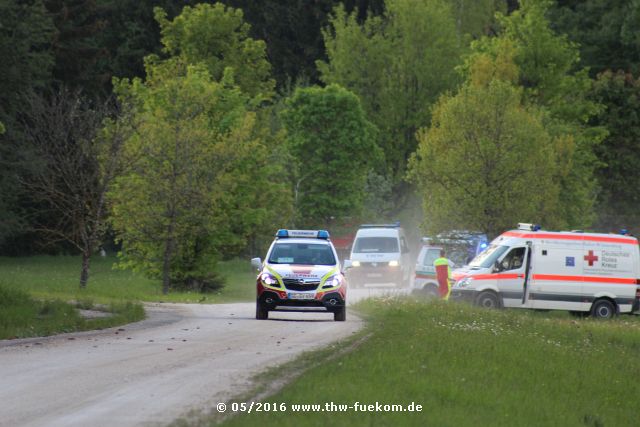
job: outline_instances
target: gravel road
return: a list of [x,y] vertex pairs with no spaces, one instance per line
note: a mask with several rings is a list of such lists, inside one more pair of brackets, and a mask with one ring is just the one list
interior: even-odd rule
[[[208,411],[218,403],[251,389],[250,378],[267,367],[286,362],[302,352],[323,346],[333,341],[350,335],[362,327],[362,320],[348,311],[347,322],[334,322],[332,313],[271,313],[268,321],[255,321],[255,304],[250,303],[212,305],[154,304],[146,306],[148,318],[144,321],[109,330],[67,334],[46,338],[0,341],[0,426],[14,427],[25,426],[147,426],[164,425],[193,409]],[[349,293],[350,302],[382,292],[374,289],[359,289]]]

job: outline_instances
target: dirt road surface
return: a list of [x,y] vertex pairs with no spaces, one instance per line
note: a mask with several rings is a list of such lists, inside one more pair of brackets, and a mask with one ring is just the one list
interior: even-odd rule
[[[54,337],[22,340],[0,341],[0,426],[14,427],[27,426],[148,426],[165,425],[193,409],[206,411],[215,408],[215,404],[252,389],[249,378],[266,368],[289,361],[302,352],[321,347],[352,334],[362,327],[362,320],[348,311],[347,322],[334,322],[331,313],[271,313],[267,321],[255,321],[255,304],[250,303],[212,305],[158,304],[147,306],[147,320],[110,330],[58,335]],[[349,293],[351,303],[363,298],[388,293],[378,289],[359,289]]]

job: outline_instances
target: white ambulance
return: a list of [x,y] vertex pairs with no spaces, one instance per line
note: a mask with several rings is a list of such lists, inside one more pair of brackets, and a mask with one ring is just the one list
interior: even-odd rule
[[588,314],[600,318],[610,318],[619,313],[630,313],[638,310],[640,302],[640,293],[638,289],[640,274],[640,258],[638,240],[634,237],[621,235],[574,232],[548,232],[530,224],[520,224],[517,230],[507,231],[492,241],[488,248],[471,261],[468,265],[452,272],[456,282],[452,289],[451,299],[464,299],[485,307],[507,307],[567,310],[575,314]]

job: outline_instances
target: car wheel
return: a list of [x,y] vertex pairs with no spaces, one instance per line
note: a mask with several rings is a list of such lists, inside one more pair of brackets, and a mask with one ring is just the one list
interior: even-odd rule
[[426,298],[430,300],[439,298],[439,292],[437,287],[430,285],[425,285],[423,288],[418,291],[419,295]]
[[484,291],[479,294],[476,300],[476,305],[482,307],[491,309],[495,309],[500,308],[500,303],[497,295],[493,292],[488,291]]
[[264,320],[268,319],[268,315],[269,311],[260,301],[256,301],[256,319],[259,320]]
[[614,304],[610,301],[605,299],[601,299],[594,302],[591,310],[591,314],[594,318],[601,319],[609,319],[613,318],[616,314],[616,308]]
[[334,321],[345,321],[346,319],[346,307],[341,307],[339,310],[334,312]]

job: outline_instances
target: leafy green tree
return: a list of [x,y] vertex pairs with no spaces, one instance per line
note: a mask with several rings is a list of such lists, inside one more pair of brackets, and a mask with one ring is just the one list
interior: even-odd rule
[[371,16],[361,25],[355,13],[348,14],[343,7],[337,8],[328,28],[324,32],[328,60],[317,62],[323,82],[339,84],[358,95],[369,118],[380,130],[380,144],[384,151],[387,164],[394,183],[398,183],[404,175],[407,159],[416,147],[415,132],[419,127],[429,124],[430,108],[442,92],[454,88],[458,81],[454,67],[459,64],[462,48],[457,37],[456,26],[450,5],[446,1],[386,0],[384,16]]
[[23,230],[29,224],[25,217],[25,210],[29,204],[29,196],[20,185],[19,177],[23,176],[31,170],[34,164],[33,157],[23,141],[23,129],[22,124],[27,100],[32,92],[40,93],[48,87],[51,81],[51,72],[54,62],[51,46],[54,30],[51,18],[40,0],[27,1],[9,0],[0,2],[0,55],[3,59],[0,63],[0,121],[5,131],[0,137],[0,244]]
[[310,2],[295,0],[225,0],[221,3],[243,10],[247,22],[251,23],[251,36],[265,41],[269,60],[273,67],[273,74],[280,89],[285,90],[297,83],[306,82],[313,84],[320,83],[317,69],[315,65],[316,60],[326,60],[326,56],[321,29],[327,26],[331,12],[337,5],[342,4],[348,12],[356,12],[360,21],[367,19],[367,14],[380,15],[384,9],[384,0],[317,0]]
[[508,3],[504,0],[449,0],[453,11],[458,35],[461,39],[467,36],[477,38],[483,35],[489,35],[494,29],[495,22],[494,16],[497,11],[502,12],[506,12]]
[[110,75],[102,73],[98,63],[101,58],[107,56],[107,52],[104,46],[99,45],[99,34],[105,29],[106,23],[99,17],[99,2],[83,0],[43,0],[49,14],[52,18],[56,28],[56,35],[51,40],[55,61],[53,72],[53,76],[59,87],[80,88],[85,92],[85,96],[96,97],[108,97]]
[[168,65],[177,65],[173,63],[155,67],[150,63],[146,83],[136,79],[130,84],[126,81],[119,83],[118,90],[122,98],[132,101],[136,107],[137,120],[140,124],[137,132],[125,144],[125,157],[136,159],[131,170],[118,178],[111,193],[113,205],[113,225],[123,245],[121,266],[143,271],[151,277],[162,278],[163,293],[168,293],[171,285],[193,281],[215,280],[209,274],[215,267],[215,240],[226,236],[219,231],[225,218],[216,218],[217,206],[225,196],[218,188],[218,180],[235,162],[240,153],[246,153],[249,144],[233,144],[238,141],[247,142],[241,136],[251,121],[245,109],[246,99],[231,81],[215,82],[203,66],[187,66],[187,71]]
[[558,0],[556,4],[551,8],[549,16],[554,28],[560,33],[567,34],[570,40],[577,43],[580,47],[581,64],[589,69],[593,77],[607,69],[622,70],[636,74],[640,71],[640,9],[640,2],[636,1],[602,0]]
[[339,218],[360,212],[363,203],[365,182],[370,165],[380,151],[375,143],[375,131],[373,125],[368,121],[357,97],[352,93],[337,85],[330,85],[324,88],[313,87],[297,89],[287,103],[287,107],[281,114],[284,125],[288,133],[288,146],[297,166],[297,170],[294,179],[294,189],[296,213],[296,226],[316,226],[327,224],[333,216]]
[[[225,255],[236,254],[250,242],[255,242],[265,228],[272,232],[275,220],[287,221],[290,196],[283,179],[282,161],[278,157],[282,135],[265,126],[268,117],[253,110],[257,99],[262,99],[272,82],[258,75],[253,81],[245,70],[236,70],[237,65],[263,56],[256,54],[261,45],[251,43],[238,32],[236,11],[204,5],[187,9],[171,23],[160,10],[156,11],[166,38],[163,43],[173,55],[165,59],[152,55],[146,58],[146,80],[117,81],[116,88],[121,100],[134,108],[136,131],[124,144],[125,158],[133,159],[132,168],[118,178],[110,194],[113,207],[113,225],[123,245],[120,266],[143,271],[149,276],[162,279],[163,293],[173,286],[200,290],[212,289],[221,284],[215,273],[216,261]],[[192,30],[208,32],[222,22],[229,33],[220,36],[236,47],[248,47],[246,59],[234,52],[231,58],[219,56],[220,51],[231,52],[220,42],[208,55],[199,37],[194,37]],[[245,76],[243,88],[237,85],[234,79],[236,71]]]
[[546,220],[546,214],[552,214],[560,190],[554,179],[555,156],[552,139],[544,127],[540,113],[522,103],[522,91],[506,80],[494,78],[485,83],[469,82],[454,96],[443,96],[434,109],[432,125],[418,132],[419,147],[410,164],[411,176],[416,182],[423,198],[424,228],[428,234],[459,228],[484,230],[492,237],[520,222]]
[[607,71],[599,75],[595,83],[592,96],[594,100],[607,106],[592,121],[597,125],[606,126],[609,133],[602,143],[596,147],[596,154],[602,163],[597,172],[600,189],[599,199],[600,225],[606,227],[630,228],[640,220],[638,209],[640,198],[638,191],[640,187],[640,79],[628,73]]
[[229,8],[220,3],[212,5],[202,3],[192,7],[186,6],[174,20],[169,21],[165,11],[159,8],[155,8],[155,16],[161,28],[162,40],[164,51],[173,57],[179,56],[188,64],[202,63],[206,65],[211,76],[217,80],[221,79],[227,67],[231,67],[234,71],[235,82],[243,91],[253,97],[270,98],[275,84],[271,76],[271,67],[266,58],[265,42],[249,37],[250,26],[244,21],[242,10]]
[[521,0],[519,9],[507,16],[499,15],[501,29],[496,37],[486,37],[473,44],[473,53],[467,61],[466,67],[477,64],[476,56],[485,55],[489,63],[497,61],[506,47],[512,50],[517,82],[523,89],[525,103],[542,108],[545,128],[554,139],[559,166],[556,179],[561,183],[563,205],[562,214],[563,220],[559,225],[563,227],[581,228],[588,227],[594,218],[594,202],[597,188],[594,171],[598,163],[593,150],[605,135],[604,129],[592,126],[587,121],[599,111],[600,105],[587,98],[592,84],[586,70],[580,68],[578,48],[565,37],[554,33],[547,16],[551,2],[545,1]]

